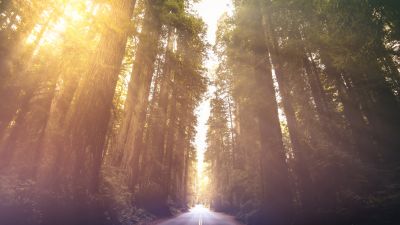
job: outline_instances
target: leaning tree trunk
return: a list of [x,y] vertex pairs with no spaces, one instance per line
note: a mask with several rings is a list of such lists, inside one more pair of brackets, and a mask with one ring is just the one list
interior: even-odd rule
[[100,41],[99,46],[88,71],[83,78],[77,91],[73,107],[70,113],[70,119],[68,129],[68,139],[71,141],[65,143],[66,151],[67,155],[72,153],[72,162],[67,162],[72,164],[72,177],[74,177],[75,185],[74,189],[79,189],[92,191],[96,191],[98,187],[100,171],[102,160],[108,125],[111,115],[112,102],[123,57],[125,52],[130,22],[135,4],[135,1],[127,0],[113,0],[111,4],[110,18]]
[[[137,160],[139,155],[135,148],[139,144],[135,144],[136,140],[142,140],[136,136],[143,134],[145,122],[143,119],[146,113],[148,104],[148,98],[150,93],[150,89],[154,71],[154,64],[158,51],[158,45],[161,29],[161,25],[156,7],[152,1],[146,1],[146,14],[142,32],[140,35],[140,40],[136,55],[128,90],[127,99],[125,105],[125,114],[122,122],[122,126],[118,134],[117,151],[122,153],[124,160],[121,165],[128,170],[130,170],[128,180],[133,181],[137,179],[131,176],[136,176],[137,172],[132,170],[137,170]],[[130,186],[134,185],[132,182]]]
[[[278,107],[275,95],[275,90],[272,75],[272,69],[266,57],[269,56],[266,46],[264,46],[265,50],[263,53],[259,52],[255,52],[255,70],[258,87],[263,92],[263,102],[257,106],[257,113],[259,126],[261,145],[261,163],[264,186],[263,207],[264,214],[272,224],[281,225],[288,223],[291,215],[292,201],[288,170],[286,163],[285,151],[283,146],[282,135],[278,113]],[[262,30],[262,19],[260,15],[259,20],[259,26]],[[265,36],[260,34],[261,40],[265,40]]]
[[[32,87],[25,87],[22,82],[28,74],[29,75],[27,71],[31,65],[34,52],[39,48],[39,44],[52,21],[56,20],[58,15],[53,11],[44,23],[38,33],[34,42],[30,45],[28,49],[23,52],[22,50],[13,49],[8,55],[0,57],[0,96],[3,96],[0,100],[0,139],[4,134],[8,126],[18,112],[18,114],[22,114],[20,109],[27,107],[23,104],[27,104],[33,96]],[[33,77],[34,83],[29,86],[37,86],[46,79],[41,76]],[[6,68],[10,66],[16,66],[12,73]],[[22,45],[22,42],[17,44]]]
[[59,175],[60,165],[67,163],[64,158],[63,150],[64,150],[63,142],[66,131],[64,128],[66,122],[64,117],[72,106],[72,101],[78,85],[78,80],[73,76],[64,72],[61,73],[59,83],[62,79],[63,84],[60,90],[56,91],[52,100],[49,112],[48,120],[43,132],[43,137],[39,140],[40,142],[38,147],[40,150],[36,171],[35,170],[38,181],[38,187],[41,188],[49,187],[56,188],[56,183],[62,183],[60,179],[63,179]]
[[284,74],[282,66],[283,61],[278,49],[278,44],[271,23],[270,15],[267,13],[263,13],[263,20],[264,32],[267,38],[267,45],[270,52],[271,62],[274,68],[279,89],[281,94],[283,107],[287,122],[292,149],[295,155],[295,172],[298,179],[301,204],[304,209],[309,210],[313,210],[314,201],[311,188],[312,182],[307,166],[305,164],[305,160],[306,151],[304,143],[302,143],[301,137],[294,109],[292,105],[288,76],[290,74]]
[[164,148],[166,136],[167,123],[168,117],[168,106],[169,104],[172,85],[171,84],[174,71],[173,70],[173,37],[172,28],[170,28],[168,36],[167,47],[165,55],[165,59],[163,73],[161,79],[159,99],[158,104],[158,108],[156,112],[157,123],[153,124],[152,137],[153,135],[153,145],[152,150],[154,153],[157,161],[159,161],[159,164],[155,165],[155,174],[161,174],[164,168],[160,165],[164,165]]

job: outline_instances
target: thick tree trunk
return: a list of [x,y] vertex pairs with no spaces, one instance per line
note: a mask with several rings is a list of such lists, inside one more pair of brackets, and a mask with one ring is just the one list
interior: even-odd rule
[[[257,83],[264,94],[263,103],[258,106],[257,113],[258,118],[261,144],[261,162],[264,187],[263,195],[263,210],[265,217],[275,225],[281,225],[286,224],[290,221],[292,202],[288,170],[286,163],[285,151],[283,146],[281,129],[278,114],[278,108],[272,76],[271,68],[269,62],[264,58],[270,54],[265,52],[261,55],[256,55],[256,62],[265,61],[261,64],[256,64],[255,69]],[[260,19],[260,28],[261,26],[261,17]]]
[[183,191],[182,196],[182,200],[185,205],[188,203],[188,187],[190,180],[190,176],[189,178],[190,172],[190,168],[191,164],[190,157],[190,150],[191,146],[190,139],[187,137],[185,137],[186,141],[185,146],[185,154],[184,161],[185,159],[184,167],[182,183]]
[[[333,67],[327,56],[322,53],[322,62],[326,67],[325,71],[329,78],[332,79],[338,91],[340,100],[343,105],[343,113],[347,122],[348,122],[350,130],[356,146],[355,152],[361,159],[369,161],[373,160],[374,161],[378,159],[377,152],[374,153],[376,147],[373,142],[374,138],[371,132],[371,128],[366,123],[363,118],[363,113],[361,109],[359,98],[356,93],[349,80],[345,78],[348,75],[342,74]],[[346,148],[352,148],[349,142],[349,146]]]
[[150,1],[147,5],[145,19],[142,32],[140,36],[139,46],[136,53],[136,56],[132,71],[131,80],[129,84],[127,99],[125,105],[125,114],[122,122],[122,126],[118,134],[117,151],[123,152],[123,159],[126,159],[121,163],[126,169],[131,170],[130,174],[137,174],[137,171],[133,171],[133,169],[138,168],[137,165],[132,165],[132,163],[137,164],[136,155],[139,155],[137,151],[142,151],[134,148],[140,146],[140,144],[135,144],[135,141],[141,139],[137,137],[143,132],[145,123],[143,120],[143,115],[146,115],[149,93],[154,71],[154,62],[155,62],[158,50],[158,44],[160,36],[161,25],[156,10]]
[[310,84],[310,88],[315,104],[316,109],[321,120],[324,123],[329,116],[329,111],[326,102],[324,91],[321,82],[320,78],[316,69],[313,64],[313,62],[310,62],[308,58],[309,57],[306,53],[303,60],[303,61],[307,76],[309,84]]
[[175,92],[174,88],[173,91],[171,95],[170,106],[169,121],[167,127],[167,136],[165,146],[165,160],[164,164],[166,165],[166,174],[164,182],[166,190],[168,190],[168,193],[171,193],[172,187],[171,189],[173,178],[173,171],[174,165],[173,167],[174,162],[173,161],[175,152],[176,140],[175,136],[177,124],[176,125],[177,104]]
[[152,163],[151,159],[151,149],[152,137],[151,135],[157,121],[155,117],[153,116],[156,112],[157,102],[159,94],[158,89],[161,78],[161,74],[160,69],[161,64],[159,61],[157,67],[157,75],[152,92],[153,94],[148,110],[149,112],[146,119],[147,128],[146,129],[144,139],[143,148],[139,157],[139,161],[137,169],[137,176],[132,178],[132,182],[139,184],[140,188],[146,182],[149,176],[149,172],[150,168],[147,166]]
[[71,74],[66,74],[63,72],[60,79],[64,84],[60,90],[56,92],[52,101],[49,112],[49,116],[41,141],[40,139],[41,156],[39,156],[40,160],[37,165],[38,167],[36,172],[39,185],[39,188],[49,187],[54,189],[57,183],[62,183],[60,172],[60,166],[69,162],[63,156],[67,153],[64,153],[64,140],[66,131],[65,129],[66,123],[65,116],[71,107],[74,94],[77,88],[78,82],[75,77],[69,76]]
[[45,131],[45,128],[48,122],[50,108],[52,100],[54,96],[56,83],[58,76],[51,76],[51,75],[60,73],[58,71],[49,71],[50,76],[44,76],[44,81],[40,82],[34,90],[32,94],[28,94],[22,108],[19,111],[15,120],[15,125],[11,128],[7,137],[3,144],[4,149],[2,150],[9,153],[0,158],[7,161],[1,165],[5,166],[11,162],[11,167],[15,168],[18,174],[26,178],[32,178],[36,170],[41,150],[41,141]]
[[165,54],[165,59],[163,72],[161,80],[162,80],[160,87],[160,92],[159,96],[158,107],[156,114],[157,122],[155,125],[153,132],[153,137],[154,145],[152,150],[155,151],[155,154],[162,164],[165,165],[163,162],[164,156],[166,132],[168,117],[168,108],[170,97],[172,85],[173,69],[172,61],[173,47],[172,49],[173,43],[173,34],[170,29],[168,36],[166,53]]
[[[268,59],[269,53],[265,44],[263,49],[258,48],[255,54],[255,70],[258,87],[263,92],[263,102],[257,106],[257,113],[259,126],[261,147],[261,162],[263,185],[263,211],[265,216],[271,223],[269,224],[279,225],[288,224],[290,220],[292,212],[292,194],[289,181],[289,177],[285,151],[282,139],[282,132],[280,126],[280,121],[278,115],[278,107],[270,63]],[[263,29],[262,9],[259,9],[260,16],[258,21],[260,29]],[[260,40],[266,40],[265,34],[260,32]]]
[[73,167],[72,176],[75,181],[75,185],[74,189],[85,191],[97,191],[101,166],[109,119],[110,121],[112,102],[127,41],[128,29],[135,4],[135,1],[125,0],[116,0],[111,2],[111,11],[109,24],[101,38],[98,49],[91,64],[88,72],[81,82],[76,94],[74,105],[70,114],[70,119],[68,129],[68,136],[70,143],[66,142],[66,151],[72,153],[74,158],[72,163]]
[[306,152],[305,145],[301,143],[301,135],[298,126],[295,113],[291,103],[291,99],[289,81],[286,77],[290,74],[284,74],[282,66],[282,59],[279,53],[278,46],[269,16],[269,14],[264,14],[263,19],[264,31],[267,38],[267,46],[270,51],[271,59],[275,72],[279,89],[282,96],[283,109],[286,117],[292,149],[295,156],[295,172],[298,178],[300,197],[302,208],[308,211],[313,211],[314,200],[311,189],[312,183],[308,169],[305,164],[305,158]]
[[374,131],[381,147],[383,156],[387,162],[392,162],[396,163],[400,157],[399,149],[400,143],[399,132],[400,134],[400,105],[393,93],[385,77],[381,74],[382,71],[379,65],[375,65],[377,71],[372,71],[365,74],[365,79],[369,85],[369,95],[363,94],[361,100],[366,104],[366,113],[370,123],[372,124],[375,129]]

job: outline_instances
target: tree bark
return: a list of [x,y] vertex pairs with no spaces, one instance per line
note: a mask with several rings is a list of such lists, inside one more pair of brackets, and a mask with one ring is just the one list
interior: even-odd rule
[[77,91],[70,117],[68,129],[68,139],[71,141],[65,143],[67,154],[73,153],[72,164],[72,176],[75,182],[74,188],[77,191],[97,191],[102,160],[108,125],[111,115],[112,102],[120,69],[126,46],[128,34],[128,29],[136,1],[126,0],[116,0],[111,2],[111,11],[109,24],[101,38],[98,49],[94,57],[87,74],[83,78]]
[[[261,146],[261,162],[264,187],[263,208],[266,218],[270,218],[271,224],[287,224],[290,220],[292,204],[292,196],[289,179],[288,169],[286,163],[286,158],[282,140],[282,132],[280,127],[280,123],[278,115],[278,107],[275,95],[275,90],[272,75],[272,69],[268,60],[269,53],[265,45],[265,51],[261,53],[255,52],[255,70],[257,83],[264,94],[263,104],[257,107],[257,114],[259,121],[259,126]],[[259,21],[259,25],[262,30],[262,18],[260,14]],[[265,35],[261,34],[261,40],[265,40]],[[261,61],[263,63],[257,63]]]
[[263,13],[263,20],[264,32],[267,39],[266,43],[270,52],[271,60],[272,65],[275,71],[278,85],[282,99],[281,99],[283,106],[284,113],[286,117],[292,149],[295,156],[295,172],[298,178],[299,186],[300,198],[303,209],[308,210],[313,210],[314,199],[311,191],[312,181],[308,169],[305,164],[306,147],[302,142],[296,118],[295,112],[292,106],[290,92],[289,81],[286,77],[290,74],[284,74],[282,59],[278,49],[278,45],[271,23],[269,13]]
[[[137,166],[132,164],[137,162],[138,151],[142,151],[134,148],[140,146],[139,144],[135,144],[135,141],[141,139],[136,136],[143,132],[144,126],[143,115],[146,115],[149,93],[154,71],[154,64],[158,51],[158,44],[160,36],[161,26],[155,7],[151,1],[147,1],[146,8],[145,19],[142,32],[140,36],[139,46],[136,53],[136,56],[131,75],[131,79],[129,83],[127,99],[125,105],[125,114],[122,123],[122,127],[118,134],[117,151],[123,152],[123,159],[122,166],[127,169],[131,170],[130,174],[137,174],[137,171],[133,171]],[[131,181],[133,178],[129,178]]]

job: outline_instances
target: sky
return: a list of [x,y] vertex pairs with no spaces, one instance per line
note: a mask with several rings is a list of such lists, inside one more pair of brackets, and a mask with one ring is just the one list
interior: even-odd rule
[[[198,3],[194,4],[194,9],[198,14],[203,19],[207,26],[207,41],[212,45],[215,43],[217,27],[218,19],[226,12],[232,12],[232,5],[231,0],[203,0]],[[207,147],[206,140],[207,127],[206,123],[210,115],[210,103],[209,99],[205,98],[204,100],[196,110],[198,117],[198,124],[196,128],[197,132],[195,142],[197,153],[198,165],[197,163],[198,174],[201,176],[203,169],[204,153]],[[208,72],[208,76],[213,73],[218,63],[215,56],[212,51],[208,51],[209,59],[205,64],[207,68]],[[214,91],[214,87],[210,87],[206,96],[210,96]]]

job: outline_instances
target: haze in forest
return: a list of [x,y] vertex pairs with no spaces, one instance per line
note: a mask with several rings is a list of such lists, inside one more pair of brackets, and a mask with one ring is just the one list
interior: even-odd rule
[[151,225],[192,224],[303,225],[398,225],[400,221],[400,1],[394,0],[162,0],[0,0],[0,225],[11,225]]

